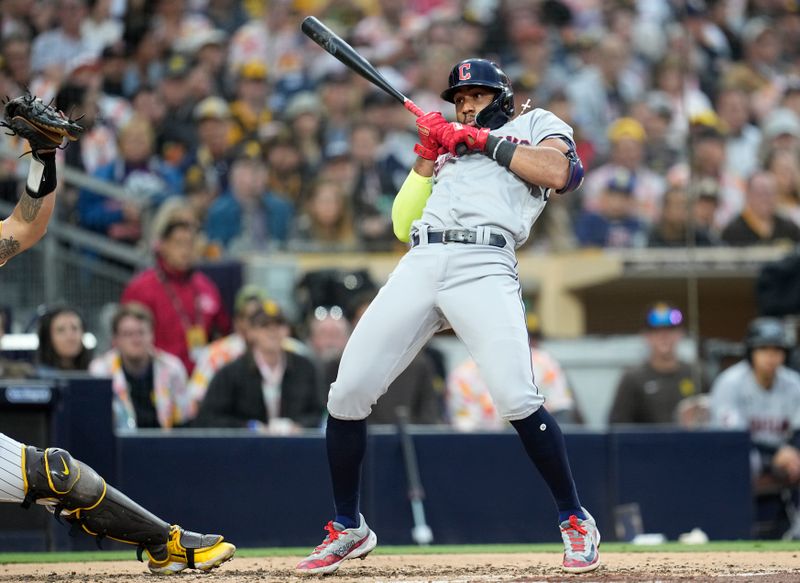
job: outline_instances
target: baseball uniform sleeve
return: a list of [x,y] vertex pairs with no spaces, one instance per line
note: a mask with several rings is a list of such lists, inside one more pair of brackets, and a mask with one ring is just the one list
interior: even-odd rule
[[711,388],[710,403],[711,422],[713,426],[730,429],[747,429],[748,420],[738,403],[737,384],[740,380],[735,370],[728,370],[718,377]]
[[572,143],[573,139],[573,131],[571,127],[554,114],[548,111],[540,109],[536,109],[525,116],[530,125],[531,144],[535,146],[547,138],[561,136],[568,138]]

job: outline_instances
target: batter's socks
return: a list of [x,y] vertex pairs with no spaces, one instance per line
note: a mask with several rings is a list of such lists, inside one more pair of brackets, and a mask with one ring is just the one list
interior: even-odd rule
[[360,525],[359,508],[359,491],[362,461],[365,454],[367,438],[367,429],[366,420],[339,420],[329,415],[326,430],[326,441],[329,465],[332,482],[336,514],[335,521],[346,528],[356,528]]
[[559,514],[559,523],[569,519],[572,514],[582,520],[586,518],[579,500],[569,464],[563,435],[556,420],[541,406],[536,412],[524,419],[513,421],[511,423],[519,435],[528,454],[549,487],[557,506]]

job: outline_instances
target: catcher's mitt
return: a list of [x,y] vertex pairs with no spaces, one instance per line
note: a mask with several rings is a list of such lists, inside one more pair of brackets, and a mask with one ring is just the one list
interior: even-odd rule
[[17,135],[28,140],[33,155],[62,147],[65,138],[70,141],[76,141],[83,129],[76,121],[69,118],[60,111],[50,105],[45,104],[42,100],[32,95],[26,95],[5,101],[4,110],[4,121],[0,121],[0,126],[10,129],[9,135]]

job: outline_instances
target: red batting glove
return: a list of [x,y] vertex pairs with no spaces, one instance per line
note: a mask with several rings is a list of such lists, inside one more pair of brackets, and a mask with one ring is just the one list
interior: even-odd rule
[[434,149],[425,147],[421,144],[417,143],[414,147],[414,152],[419,156],[423,158],[429,160],[434,161],[438,158],[439,152],[437,151],[441,148]]
[[434,111],[417,118],[416,123],[421,147],[435,151],[442,145],[437,141],[435,137],[438,132],[438,128],[448,124],[446,120],[439,111]]
[[435,128],[435,137],[437,141],[453,155],[464,153],[459,151],[459,145],[464,144],[467,149],[480,152],[484,151],[489,134],[489,128],[480,129],[455,122],[447,125]]

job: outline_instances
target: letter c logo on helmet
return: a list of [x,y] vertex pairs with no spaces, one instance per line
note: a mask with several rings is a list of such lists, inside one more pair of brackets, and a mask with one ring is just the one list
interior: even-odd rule
[[485,59],[467,59],[455,65],[449,76],[447,89],[441,93],[441,98],[454,104],[454,94],[459,88],[476,86],[489,88],[497,92],[494,100],[476,115],[476,124],[481,128],[497,129],[509,121],[514,115],[514,103],[512,86],[507,76],[497,64]]

